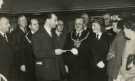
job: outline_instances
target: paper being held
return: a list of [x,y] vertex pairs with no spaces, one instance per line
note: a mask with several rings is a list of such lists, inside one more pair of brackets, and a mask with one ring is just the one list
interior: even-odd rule
[[59,49],[55,49],[55,54],[57,55],[61,55],[62,53],[70,51],[73,55],[78,55],[78,50],[75,48],[70,49],[72,50],[65,50]]

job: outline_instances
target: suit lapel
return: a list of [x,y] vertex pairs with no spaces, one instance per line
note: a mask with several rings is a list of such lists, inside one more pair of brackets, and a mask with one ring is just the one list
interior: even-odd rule
[[47,29],[43,28],[43,31],[45,35],[46,36],[50,39],[52,39],[52,38],[46,30]]
[[8,43],[4,37],[0,34],[0,37],[1,43],[5,45],[8,44]]
[[44,40],[48,40],[48,41],[51,45],[53,42],[53,34],[51,38],[50,36],[44,28],[43,30],[43,35],[46,39]]

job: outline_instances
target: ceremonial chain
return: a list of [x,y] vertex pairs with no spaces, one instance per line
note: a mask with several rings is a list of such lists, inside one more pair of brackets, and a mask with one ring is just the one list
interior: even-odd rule
[[77,48],[79,48],[82,42],[88,38],[89,34],[89,31],[85,37],[79,40],[80,39],[73,39],[72,35],[73,37],[73,31],[71,34],[71,38],[74,43],[74,46]]

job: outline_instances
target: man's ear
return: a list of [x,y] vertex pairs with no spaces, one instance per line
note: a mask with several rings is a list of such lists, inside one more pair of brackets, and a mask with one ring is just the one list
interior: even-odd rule
[[83,28],[87,25],[83,24]]
[[30,28],[31,28],[31,25],[27,26]]
[[50,23],[50,19],[46,19],[45,24],[49,25]]

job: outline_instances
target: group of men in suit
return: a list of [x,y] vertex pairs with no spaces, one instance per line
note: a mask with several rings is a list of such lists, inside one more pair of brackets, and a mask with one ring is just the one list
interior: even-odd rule
[[10,25],[9,20],[5,17],[1,17],[0,20],[0,70],[1,78],[7,81],[7,77],[8,79],[10,77],[9,72],[10,69],[11,71],[11,66],[9,66],[13,64],[13,63],[12,59],[13,61],[13,53],[10,43],[9,45],[8,35],[5,34],[9,31]]
[[36,18],[32,18],[29,25],[28,26],[27,18],[24,16],[20,16],[18,19],[18,26],[13,32],[9,33],[10,26],[9,19],[5,17],[1,17],[0,20],[0,61],[0,73],[4,76],[5,76],[7,80],[20,81],[35,81],[33,80],[42,81],[62,81],[66,80],[71,81],[96,81],[100,80],[105,81],[107,80],[106,69],[107,64],[106,60],[106,56],[109,48],[110,43],[111,43],[108,36],[104,31],[105,30],[105,26],[102,18],[97,18],[93,20],[91,26],[89,23],[87,14],[84,14],[80,17],[76,18],[74,24],[75,24],[73,30],[66,35],[63,33],[64,23],[62,20],[58,20],[58,17],[53,13],[49,14],[45,21],[43,26],[41,27],[40,28],[39,23]]
[[18,19],[18,26],[13,32],[9,32],[9,31],[11,27],[9,22],[10,22],[8,18],[4,16],[3,15],[0,19],[1,21],[0,32],[0,47],[1,67],[1,72],[0,70],[1,75],[3,75],[5,80],[16,81],[30,81],[35,80],[34,77],[35,77],[34,72],[34,58],[32,46],[31,42],[32,34],[34,34],[39,28],[38,20],[34,18],[31,19],[29,27],[30,31],[27,31],[27,20],[25,16],[20,16]]

